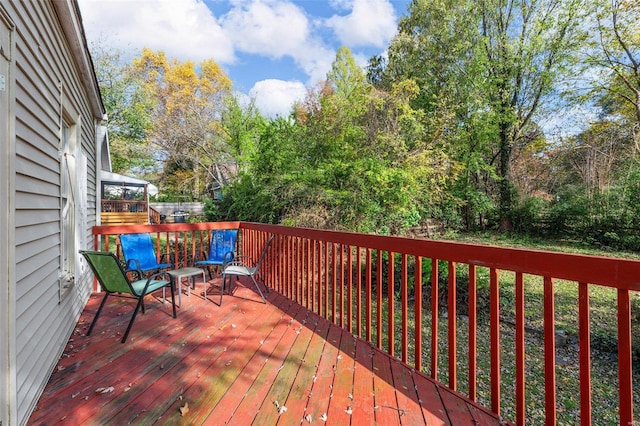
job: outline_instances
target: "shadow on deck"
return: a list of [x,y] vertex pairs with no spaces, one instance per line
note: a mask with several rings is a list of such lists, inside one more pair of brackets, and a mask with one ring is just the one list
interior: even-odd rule
[[204,301],[201,281],[189,297],[183,295],[177,319],[173,319],[169,302],[162,304],[162,297],[147,300],[147,314],[139,315],[125,344],[119,343],[134,306],[131,299],[110,298],[91,336],[84,336],[102,296],[92,295],[30,419],[29,424],[152,424],[322,424],[489,425],[502,423],[495,415],[442,386],[274,291],[267,293],[268,304],[263,304],[254,289],[239,283],[231,296],[224,295],[222,306],[218,306],[219,293],[209,290]]

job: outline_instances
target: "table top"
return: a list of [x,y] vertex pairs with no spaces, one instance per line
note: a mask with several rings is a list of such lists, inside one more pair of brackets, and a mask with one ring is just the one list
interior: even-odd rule
[[186,267],[184,268],[176,269],[167,271],[168,274],[172,276],[185,276],[197,274],[201,273],[205,273],[204,272],[201,268],[190,267]]

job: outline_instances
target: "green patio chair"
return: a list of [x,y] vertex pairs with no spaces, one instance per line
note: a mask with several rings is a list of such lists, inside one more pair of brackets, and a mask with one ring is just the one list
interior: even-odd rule
[[[273,234],[267,241],[261,253],[257,262],[253,261],[249,256],[237,256],[233,257],[231,252],[225,256],[225,263],[223,264],[222,275],[222,281],[220,295],[220,304],[221,306],[227,276],[247,276],[251,278],[263,301],[263,304],[267,302],[255,278],[255,276],[259,274],[260,267],[275,236]],[[265,284],[265,291],[269,290]],[[248,262],[244,260],[248,258]]]
[[121,341],[123,344],[127,338],[133,323],[140,308],[145,312],[144,304],[143,300],[145,296],[152,293],[161,288],[170,287],[173,310],[173,318],[176,318],[176,310],[174,289],[171,280],[163,280],[158,278],[166,273],[162,272],[158,273],[147,278],[134,281],[130,281],[124,268],[114,254],[110,252],[86,251],[79,251],[88,262],[96,278],[99,282],[105,294],[86,335],[90,335],[103,308],[108,297],[113,294],[117,296],[132,297],[137,299],[137,303],[125,333]]

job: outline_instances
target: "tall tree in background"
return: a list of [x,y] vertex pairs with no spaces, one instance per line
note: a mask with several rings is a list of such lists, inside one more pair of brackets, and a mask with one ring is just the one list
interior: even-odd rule
[[596,93],[600,93],[600,105],[606,113],[623,117],[632,129],[633,139],[637,152],[640,154],[640,3],[634,0],[608,0],[599,2],[597,26],[597,31],[599,35],[598,46],[594,48],[594,55],[586,61],[587,65],[594,65],[605,72],[597,74],[598,80],[594,82]]
[[586,10],[582,0],[511,0],[504,2],[500,0],[486,0],[479,2],[482,19],[482,45],[486,58],[485,74],[487,78],[486,88],[490,107],[494,112],[498,131],[498,157],[500,229],[511,229],[510,212],[514,206],[513,189],[511,177],[511,156],[516,143],[521,148],[536,139],[531,134],[537,130],[534,120],[544,97],[552,93],[557,84],[565,67],[572,64],[580,46],[585,42],[579,34],[579,26],[583,21]]
[[[425,110],[432,120],[442,126],[438,134],[451,144],[462,168],[461,176],[468,176],[467,184],[492,175],[485,165],[490,165],[495,172],[497,193],[490,186],[486,188],[498,203],[501,229],[511,228],[510,212],[515,202],[511,173],[512,152],[516,145],[521,149],[533,140],[538,129],[534,121],[545,97],[551,95],[566,65],[570,64],[582,41],[578,34],[578,28],[585,10],[582,0],[414,0],[409,9],[410,15],[401,21],[399,33],[390,46],[388,67],[381,73],[376,69],[374,76],[382,75],[382,82],[411,78],[419,84],[421,90],[415,105]],[[432,132],[438,129],[431,125]]]
[[171,185],[187,197],[198,199],[207,185],[220,179],[216,164],[232,161],[226,134],[221,122],[222,115],[227,105],[227,100],[231,95],[231,81],[214,60],[203,60],[197,69],[194,63],[189,61],[181,63],[176,60],[168,60],[162,52],[155,52],[145,48],[139,58],[134,59],[133,66],[139,78],[143,80],[147,91],[153,95],[154,103],[151,114],[154,125],[150,135],[152,141],[164,154],[165,166],[164,181],[171,181]]
[[124,61],[122,52],[116,49],[107,47],[100,43],[91,45],[91,52],[102,97],[107,113],[107,127],[109,134],[110,149],[112,168],[114,172],[125,174],[133,174],[141,176],[155,169],[155,162],[146,142],[148,133],[152,125],[149,113],[152,104],[152,100],[145,91],[142,84]]

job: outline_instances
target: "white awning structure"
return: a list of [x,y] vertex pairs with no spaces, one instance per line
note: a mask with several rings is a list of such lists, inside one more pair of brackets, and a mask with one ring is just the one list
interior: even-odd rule
[[147,193],[152,196],[158,195],[158,189],[155,185],[151,184],[147,181],[141,179],[101,170],[101,181],[105,183],[122,186],[129,186],[140,187],[147,184]]

